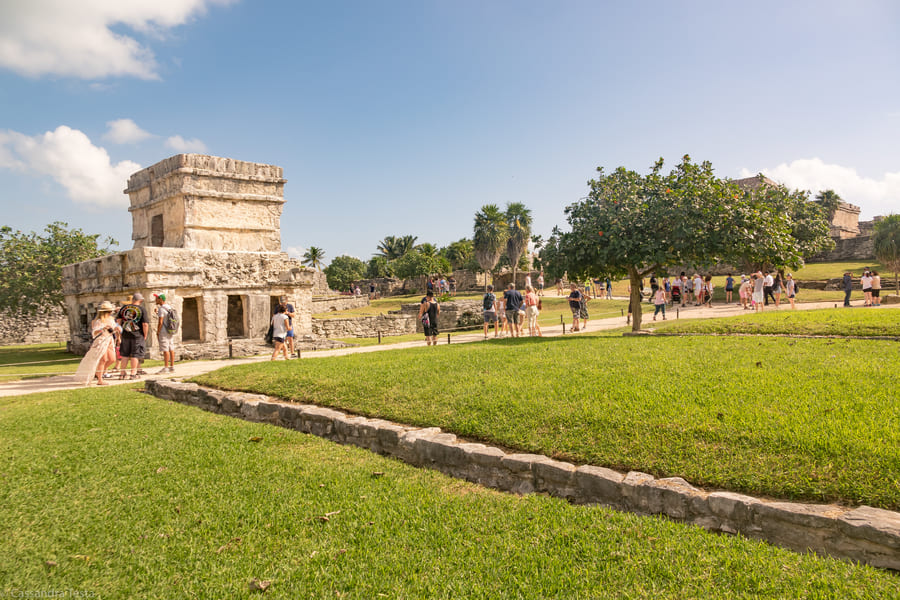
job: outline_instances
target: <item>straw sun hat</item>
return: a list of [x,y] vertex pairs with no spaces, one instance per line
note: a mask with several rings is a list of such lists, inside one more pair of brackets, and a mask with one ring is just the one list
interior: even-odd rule
[[115,308],[112,303],[108,301],[103,301],[99,306],[97,310],[98,313],[109,312],[114,312]]

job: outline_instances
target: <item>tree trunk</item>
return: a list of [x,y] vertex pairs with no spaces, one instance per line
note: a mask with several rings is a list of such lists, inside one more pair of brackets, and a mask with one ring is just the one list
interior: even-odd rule
[[632,318],[632,331],[636,332],[640,330],[642,318],[641,285],[641,276],[635,268],[629,268],[630,292],[630,303]]

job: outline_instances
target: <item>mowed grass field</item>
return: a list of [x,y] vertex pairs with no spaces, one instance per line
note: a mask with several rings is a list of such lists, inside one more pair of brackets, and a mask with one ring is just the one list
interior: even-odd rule
[[[875,599],[900,597],[900,578],[895,574],[822,557],[798,554],[739,537],[718,535],[660,518],[639,517],[596,507],[573,506],[552,497],[505,495],[353,448],[337,445],[309,435],[217,415],[150,397],[129,386],[0,399],[0,439],[4,458],[0,473],[0,590],[11,597],[46,597],[61,590],[71,597],[166,599],[177,598],[536,598],[673,598],[696,599],[771,598],[844,598]],[[248,589],[252,580],[272,582],[264,594]]]
[[258,392],[421,426],[438,426],[465,437],[582,463],[649,472],[658,476],[681,476],[696,485],[781,498],[861,504],[900,510],[900,407],[895,398],[900,380],[900,355],[896,341],[711,337],[631,338],[581,335],[562,338],[502,340],[491,344],[450,345],[285,363],[239,366],[197,377],[196,382],[223,388]]

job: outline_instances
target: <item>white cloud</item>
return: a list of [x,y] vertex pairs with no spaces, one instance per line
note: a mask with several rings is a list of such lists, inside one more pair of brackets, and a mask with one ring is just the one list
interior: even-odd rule
[[[825,163],[819,158],[795,160],[789,164],[783,163],[773,168],[759,171],[764,175],[793,189],[810,190],[814,195],[823,190],[832,189],[838,193],[844,201],[861,207],[861,219],[868,220],[875,216],[900,212],[900,172],[886,173],[878,180],[861,176],[854,168]],[[757,174],[747,169],[741,169],[741,177],[749,177]]]
[[187,140],[179,135],[168,137],[165,143],[165,146],[180,153],[205,153],[207,149],[206,145],[200,140],[196,138]]
[[33,136],[12,131],[0,132],[0,167],[49,176],[62,186],[73,201],[79,204],[99,208],[128,206],[128,198],[123,192],[129,176],[142,167],[133,161],[122,161],[113,165],[106,150],[93,144],[84,132],[60,125],[56,130]]
[[297,246],[291,246],[286,249],[287,254],[292,258],[297,259],[302,259],[307,250],[306,248]]
[[117,144],[124,144],[137,143],[148,138],[154,137],[154,135],[142,129],[131,119],[120,119],[107,122],[108,129],[102,138]]
[[169,29],[186,23],[195,16],[204,14],[210,4],[229,4],[232,0],[131,0],[127,2],[106,0],[14,0],[0,2],[0,66],[30,77],[56,75],[90,79],[118,76],[132,76],[144,79],[158,79],[158,66],[152,51],[132,37],[111,31],[110,27],[123,25],[139,33],[159,38]]

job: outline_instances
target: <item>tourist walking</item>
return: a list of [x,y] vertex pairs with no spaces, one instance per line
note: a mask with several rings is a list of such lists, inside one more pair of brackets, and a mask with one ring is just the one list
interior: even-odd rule
[[529,336],[543,336],[538,324],[539,308],[541,302],[532,286],[527,286],[524,300],[525,304],[525,316],[528,326]]
[[654,297],[654,301],[655,309],[653,317],[653,321],[656,321],[658,315],[661,311],[662,315],[662,319],[666,321],[666,316],[665,311],[667,300],[665,290],[661,288],[658,288],[655,293]]
[[752,301],[756,312],[761,312],[764,310],[765,298],[765,278],[761,272],[753,273],[753,282]]
[[[129,379],[133,380],[138,378],[138,363],[144,358],[146,338],[149,332],[149,317],[143,304],[144,300],[142,293],[136,292],[132,295],[131,303],[124,305],[117,314],[116,321],[122,328],[122,335],[120,349],[122,364],[120,379]],[[129,359],[131,371],[128,375],[125,369],[125,359]]]
[[771,297],[774,304],[773,288],[774,284],[774,279],[768,271],[764,273],[763,278],[764,305],[768,306],[769,302],[769,298]]
[[872,299],[872,277],[870,272],[866,269],[860,279],[862,290],[864,297],[864,306],[870,306],[873,304]]
[[845,294],[843,306],[846,307],[850,307],[851,305],[850,300],[852,292],[852,276],[849,271],[844,273],[842,282],[843,288]]
[[785,286],[788,299],[791,309],[795,309],[795,299],[797,287],[795,282],[792,276],[789,272],[786,277]]
[[587,327],[589,315],[587,307],[587,302],[591,300],[592,296],[585,290],[582,294],[580,303],[580,307],[581,331],[585,330]]
[[539,296],[543,296],[544,289],[545,283],[545,279],[543,270],[541,270],[537,280],[537,292]]
[[880,306],[881,278],[877,271],[871,271],[872,282],[871,289],[872,297],[874,306]]
[[488,339],[489,328],[492,322],[494,326],[495,338],[499,337],[499,322],[497,310],[497,299],[493,291],[493,285],[487,285],[487,291],[483,297],[484,340]]
[[580,330],[580,319],[583,296],[576,283],[571,283],[570,286],[571,290],[568,297],[569,305],[573,320],[572,325],[572,331],[576,332]]
[[167,322],[171,322],[170,316],[175,316],[176,314],[173,307],[167,302],[167,296],[163,293],[158,294],[154,294],[154,299],[157,306],[157,336],[159,348],[164,360],[164,365],[162,369],[156,373],[161,374],[174,372],[174,335],[175,331],[169,331],[167,327]]
[[421,300],[418,318],[422,321],[426,344],[436,346],[437,342],[438,329],[437,322],[440,311],[440,307],[434,296],[434,291],[428,291],[425,298]]
[[115,351],[117,331],[118,327],[113,316],[114,306],[108,301],[103,301],[97,309],[97,316],[91,323],[91,332],[92,340],[91,345],[79,364],[74,377],[75,381],[83,385],[88,385],[92,379],[96,377],[98,385],[108,385],[103,379],[105,369],[116,362],[116,355]]
[[734,286],[735,281],[731,273],[728,273],[725,282],[725,303],[729,305],[732,301],[732,298]]
[[286,341],[289,328],[289,318],[286,313],[286,307],[282,302],[276,307],[275,314],[272,318],[271,322],[273,334],[274,350],[270,360],[274,361],[280,351],[283,355],[285,360],[289,360]]
[[520,311],[522,310],[524,300],[520,292],[515,289],[515,284],[511,282],[508,286],[508,288],[504,293],[504,302],[507,321],[509,322],[511,331],[513,337],[519,337],[521,333],[520,328],[521,321],[520,316]]
[[746,310],[750,309],[749,305],[752,292],[750,280],[747,276],[741,274],[741,284],[739,288],[739,299],[742,307]]
[[773,282],[772,290],[775,306],[777,310],[780,306],[780,303],[782,298],[782,294],[784,289],[783,282],[780,271],[775,276]]

